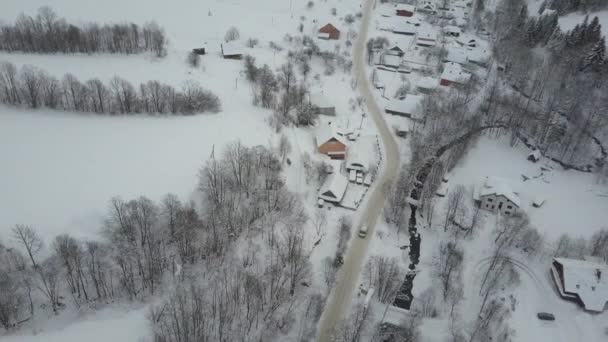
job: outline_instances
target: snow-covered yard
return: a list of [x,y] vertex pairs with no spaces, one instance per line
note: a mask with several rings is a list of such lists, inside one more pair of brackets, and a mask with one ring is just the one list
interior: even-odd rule
[[[450,181],[451,189],[460,184],[467,187],[478,186],[486,176],[496,176],[509,180],[513,188],[519,191],[519,195],[522,200],[522,210],[528,214],[533,225],[552,242],[564,233],[576,236],[588,237],[608,224],[608,184],[598,184],[595,174],[567,171],[543,158],[536,164],[525,159],[530,151],[523,145],[510,147],[506,138],[498,139],[483,137],[451,173]],[[542,197],[547,200],[541,208],[532,207],[531,202],[537,197]],[[523,176],[530,178],[524,182]]]

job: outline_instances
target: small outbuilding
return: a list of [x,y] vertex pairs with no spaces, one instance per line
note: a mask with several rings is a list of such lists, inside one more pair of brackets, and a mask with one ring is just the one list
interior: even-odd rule
[[228,42],[225,42],[221,44],[221,49],[223,58],[228,59],[241,59],[244,54],[244,48],[240,41],[232,41]]
[[192,52],[197,55],[206,55],[207,51],[207,43],[206,43],[201,46],[201,47],[192,49]]
[[386,104],[385,108],[385,112],[389,114],[398,115],[406,117],[417,120],[422,120],[422,103],[425,97],[422,95],[407,94],[404,99],[392,99]]
[[536,149],[535,149],[529,153],[527,159],[527,160],[532,162],[534,163],[538,162],[541,158],[541,154],[540,150]]
[[436,46],[437,42],[438,34],[436,30],[432,26],[428,25],[421,25],[418,29],[416,40],[416,45],[423,47],[431,47]]
[[418,92],[425,94],[430,94],[434,92],[437,88],[439,86],[439,82],[437,79],[430,77],[426,76],[428,77],[421,77],[418,81],[416,85]]
[[451,62],[447,62],[449,63],[445,63],[443,67],[444,69],[442,73],[440,81],[440,85],[445,86],[450,86],[454,84],[461,85],[467,84],[471,78],[471,74],[464,71],[462,67],[459,63]]
[[458,37],[462,34],[462,30],[457,26],[451,25],[449,25],[444,27],[444,31],[446,36],[453,37]]
[[322,39],[337,40],[340,38],[340,32],[335,26],[330,23],[328,23],[319,29],[318,34],[318,38]]
[[319,114],[332,116],[336,115],[335,109],[335,105],[330,101],[330,99],[321,92],[316,93],[311,93],[309,96],[309,102],[314,114]]
[[397,4],[396,7],[396,15],[399,16],[406,17],[410,17],[414,15],[416,8],[414,5],[406,4]]
[[436,13],[437,8],[435,4],[435,3],[432,2],[428,0],[424,0],[418,7],[418,11],[421,12],[429,13],[433,14]]
[[328,176],[319,191],[318,198],[327,202],[338,204],[342,201],[346,192],[348,186],[348,182],[347,178],[340,173],[335,173]]

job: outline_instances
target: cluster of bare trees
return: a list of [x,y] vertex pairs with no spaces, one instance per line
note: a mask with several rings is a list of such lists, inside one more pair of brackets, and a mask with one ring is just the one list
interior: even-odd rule
[[244,60],[246,78],[251,84],[254,104],[266,108],[272,109],[274,113],[272,124],[278,131],[282,126],[289,123],[293,123],[306,126],[314,124],[316,118],[307,99],[308,90],[303,80],[298,82],[295,59],[294,57],[290,57],[287,63],[281,66],[276,73],[267,65],[259,67],[256,65],[255,58],[251,56],[246,56]]
[[396,258],[392,258],[376,256],[371,256],[364,270],[364,275],[370,283],[370,287],[373,287],[377,296],[381,303],[392,303],[400,287],[405,272],[399,265],[399,260]]
[[96,23],[90,23],[79,26],[68,23],[64,18],[59,18],[53,10],[48,7],[41,7],[35,17],[21,14],[13,25],[0,25],[0,50],[40,53],[112,53],[133,54],[145,51],[153,52],[156,56],[161,57],[166,54],[167,39],[163,29],[153,22],[147,23],[142,27],[132,23],[125,23],[109,25],[100,25]]
[[560,236],[555,247],[554,256],[559,257],[565,257],[578,259],[582,259],[586,256],[592,256],[599,257],[608,263],[608,229],[605,228],[598,231],[594,234],[588,240],[581,237],[577,238],[574,238],[566,234]]
[[140,84],[137,88],[127,81],[117,76],[112,79],[108,86],[98,79],[92,79],[83,83],[71,74],[66,74],[61,81],[42,70],[26,64],[19,71],[12,63],[0,63],[0,103],[16,106],[22,106],[34,109],[45,108],[70,111],[117,114],[149,113],[176,114],[187,115],[204,112],[219,112],[222,104],[217,96],[193,82],[186,82],[180,91],[169,85],[163,84],[157,81],[150,81]]
[[[148,313],[156,341],[227,341],[235,338],[251,341],[267,340],[281,334],[285,334],[298,323],[301,336],[312,336],[321,312],[324,300],[317,294],[308,292],[310,265],[310,246],[303,232],[308,219],[296,197],[286,189],[281,176],[281,162],[277,153],[262,146],[249,148],[234,142],[223,152],[221,158],[212,157],[201,170],[199,188],[203,200],[200,208],[192,203],[183,203],[174,195],[167,195],[159,204],[144,197],[128,201],[112,198],[104,223],[103,238],[100,242],[79,240],[68,235],[59,235],[45,251],[41,239],[31,227],[15,226],[11,248],[0,243],[0,324],[9,330],[48,307],[58,314],[65,305],[92,307],[119,300],[141,300],[171,288],[167,299]],[[306,316],[309,322],[296,323],[295,316],[300,305],[307,307]]]

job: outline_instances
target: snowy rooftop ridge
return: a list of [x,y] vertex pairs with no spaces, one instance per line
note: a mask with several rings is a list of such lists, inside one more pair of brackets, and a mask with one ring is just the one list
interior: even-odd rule
[[340,173],[336,172],[330,175],[329,175],[319,191],[319,198],[331,202],[340,202],[343,198],[347,188],[348,182],[347,178]]
[[567,294],[576,294],[579,298],[586,310],[599,312],[603,311],[605,306],[608,301],[608,265],[594,260],[582,260],[563,258],[554,258],[554,261],[562,266],[563,291]]
[[479,196],[486,196],[490,195],[503,196],[515,204],[516,206],[521,207],[521,201],[519,197],[516,192],[512,189],[507,180],[497,177],[487,177],[484,183],[479,192]]

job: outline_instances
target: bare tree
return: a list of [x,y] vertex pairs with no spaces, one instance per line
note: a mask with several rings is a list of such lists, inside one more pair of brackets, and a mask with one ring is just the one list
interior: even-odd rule
[[285,159],[290,152],[291,154],[292,148],[291,143],[290,143],[288,138],[284,135],[281,135],[278,148],[279,150],[279,155],[284,163]]
[[225,35],[224,40],[227,42],[238,40],[240,38],[240,34],[237,28],[233,26],[227,30],[227,31]]
[[392,258],[376,256],[372,256],[366,265],[365,270],[365,274],[370,283],[370,286],[374,288],[381,303],[388,303],[393,301],[396,294],[399,290],[403,276],[403,272],[399,266],[399,262],[396,258]]

